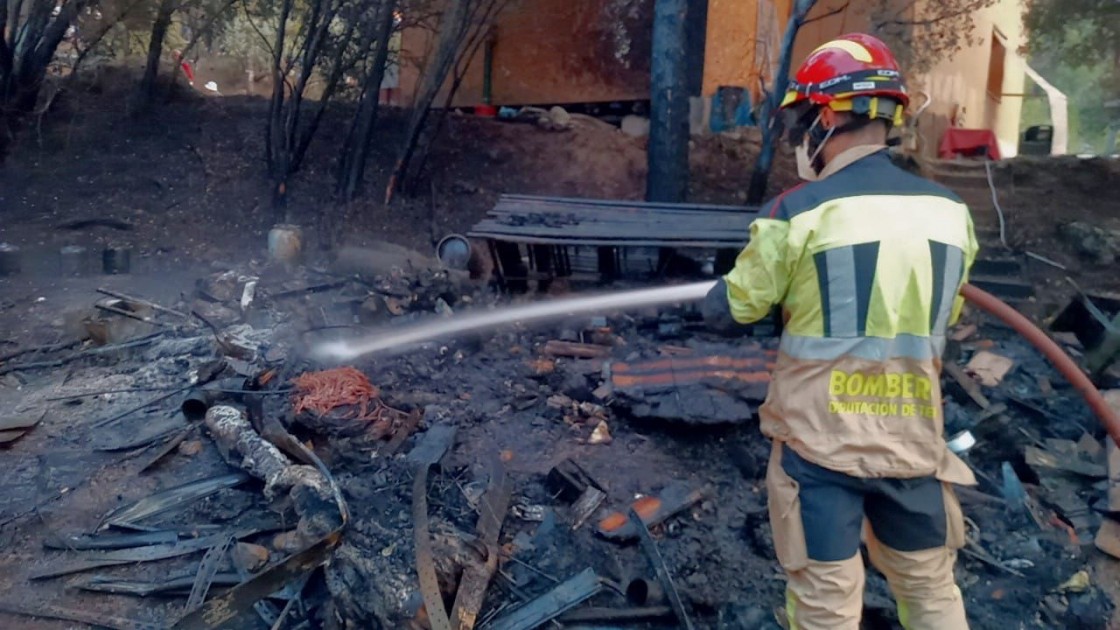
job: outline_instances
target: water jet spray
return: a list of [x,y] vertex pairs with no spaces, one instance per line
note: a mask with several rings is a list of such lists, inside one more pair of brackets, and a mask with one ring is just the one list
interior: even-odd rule
[[440,338],[445,338],[512,323],[541,322],[574,315],[622,309],[632,309],[702,299],[714,285],[714,280],[689,284],[546,301],[464,314],[447,318],[429,319],[410,325],[383,330],[362,338],[322,342],[312,349],[311,356],[324,361],[349,361],[365,355],[385,352]]

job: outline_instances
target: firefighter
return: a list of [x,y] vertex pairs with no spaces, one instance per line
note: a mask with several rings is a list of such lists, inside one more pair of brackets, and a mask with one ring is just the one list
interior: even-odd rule
[[953,192],[892,165],[886,146],[889,130],[901,123],[908,100],[897,63],[885,43],[865,34],[848,34],[812,51],[791,82],[781,108],[796,149],[799,173],[806,182],[768,203],[751,226],[749,243],[739,255],[733,269],[716,284],[703,303],[704,318],[715,328],[731,329],[763,319],[779,305],[785,326],[768,396],[760,411],[761,431],[773,441],[767,475],[768,505],[776,556],[787,574],[786,609],[790,629],[856,630],[860,624],[865,578],[860,545],[865,542],[871,563],[887,577],[906,630],[967,629],[962,596],[952,577],[956,554],[965,537],[962,511],[950,484],[976,484],[972,470],[946,448],[939,377],[947,328],[958,319],[963,302],[958,293],[978,252],[969,209]]
[[173,61],[180,65],[182,71],[187,80],[189,85],[193,87],[194,75],[193,66],[188,60],[184,58],[180,50],[174,50],[172,54]]

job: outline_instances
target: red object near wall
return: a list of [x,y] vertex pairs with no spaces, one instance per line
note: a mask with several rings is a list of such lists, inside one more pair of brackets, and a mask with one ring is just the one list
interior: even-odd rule
[[941,140],[938,153],[940,159],[953,159],[959,155],[967,157],[981,157],[985,155],[994,160],[1000,160],[1001,156],[996,135],[989,129],[970,129],[953,127],[946,130]]

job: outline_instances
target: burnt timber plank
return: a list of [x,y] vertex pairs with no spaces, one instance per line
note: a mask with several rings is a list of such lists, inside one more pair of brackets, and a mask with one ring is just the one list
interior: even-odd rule
[[659,209],[677,211],[708,210],[730,212],[758,212],[758,207],[722,205],[718,204],[678,203],[664,203],[633,200],[595,199],[583,198],[538,196],[532,195],[510,194],[502,194],[499,199],[499,204],[503,201],[517,202],[523,204],[533,204],[557,206],[562,205],[580,205],[600,207],[624,207],[650,209]]
[[480,233],[489,232],[514,236],[520,235],[544,237],[549,236],[560,239],[596,238],[627,241],[632,240],[701,240],[745,242],[749,231],[744,225],[741,229],[690,229],[685,226],[675,228],[669,225],[643,224],[624,225],[605,223],[586,223],[574,225],[555,226],[539,225],[528,226],[508,225],[483,220],[471,231]]
[[[468,232],[468,236],[488,240],[491,244],[491,254],[495,255],[495,245],[552,246],[568,251],[572,248],[592,247],[611,256],[625,256],[625,251],[632,248],[740,250],[749,239],[749,226],[758,213],[758,208],[699,204],[656,203],[626,200],[604,200],[516,195],[503,195],[487,215]],[[608,273],[600,260],[599,274]]]

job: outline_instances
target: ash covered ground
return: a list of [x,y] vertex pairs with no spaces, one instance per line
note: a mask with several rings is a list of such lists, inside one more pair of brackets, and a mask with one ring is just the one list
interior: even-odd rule
[[[722,339],[706,333],[686,306],[576,318],[540,327],[509,327],[352,363],[373,389],[365,412],[347,407],[321,417],[295,413],[300,375],[337,368],[304,358],[314,342],[517,301],[558,297],[499,295],[484,283],[432,270],[426,255],[371,243],[380,238],[426,252],[443,233],[468,229],[505,192],[631,199],[641,197],[644,177],[643,142],[593,124],[563,134],[455,117],[434,151],[427,195],[385,209],[370,196],[346,211],[348,257],[309,250],[306,264],[288,270],[262,263],[271,216],[260,163],[259,102],[236,100],[170,104],[161,120],[125,127],[109,96],[74,110],[66,123],[44,125],[42,143],[25,148],[0,175],[0,240],[20,246],[35,263],[0,279],[0,397],[5,474],[0,491],[0,623],[6,628],[161,627],[183,617],[192,590],[217,603],[254,575],[275,576],[291,557],[326,539],[325,568],[300,572],[238,621],[253,627],[313,628],[424,627],[414,537],[415,453],[441,434],[448,447],[425,483],[436,579],[451,610],[460,581],[493,571],[478,611],[479,627],[489,627],[588,568],[604,579],[602,590],[550,626],[581,627],[642,604],[649,619],[605,622],[624,627],[677,628],[671,608],[660,599],[631,601],[614,591],[636,578],[656,583],[643,547],[634,540],[610,541],[596,531],[602,518],[661,500],[680,509],[649,528],[690,617],[701,628],[762,628],[773,623],[784,585],[772,551],[762,478],[769,449],[752,414],[764,392],[771,330],[761,326],[751,339]],[[970,313],[946,362],[961,369],[945,379],[947,432],[971,430],[979,442],[968,456],[982,483],[961,495],[974,535],[957,568],[973,628],[1105,628],[1120,590],[1116,560],[1094,546],[1111,511],[1104,435],[1076,392],[1018,336],[995,322]],[[1058,261],[1064,270],[1015,253],[1036,296],[1016,305],[1045,324],[1077,294],[1067,276],[1092,293],[1115,292],[1115,163],[1013,160],[996,168],[1010,245]],[[757,145],[748,135],[699,138],[693,148],[693,198],[711,203],[739,203]],[[332,154],[328,135],[293,186],[295,221],[314,227],[327,195]],[[65,245],[132,250],[132,274],[60,277],[57,253]],[[572,461],[603,490],[602,504],[576,529],[573,497],[548,474]],[[182,415],[179,407],[200,379],[237,391],[207,402],[244,412],[246,425]],[[968,194],[986,251],[1000,253],[989,190],[966,171],[945,182]],[[865,627],[899,627],[884,580],[869,573]],[[490,543],[481,525],[497,469],[511,492],[498,537]],[[217,479],[233,485],[176,506],[133,517],[185,483]],[[154,302],[183,315],[129,303],[145,321],[97,308],[101,288]],[[1011,370],[990,386],[977,384],[992,355],[1011,359]],[[371,167],[372,190],[381,190],[392,156],[378,151]],[[774,193],[795,182],[788,154],[781,156]],[[332,489],[339,490],[350,517],[339,534]],[[1059,334],[1066,351],[1081,359],[1087,349]],[[309,463],[299,444],[320,459],[330,478]],[[242,309],[247,284],[256,280],[255,297]],[[555,282],[550,294],[583,289]],[[124,549],[101,552],[107,536]]]
[[[263,558],[251,572],[266,573],[337,526],[327,495],[309,502],[262,477],[108,531],[175,532],[178,546],[202,540],[202,548],[173,558],[52,575],[78,560],[97,560],[99,553],[66,548],[71,535],[95,532],[108,513],[185,482],[255,469],[257,462],[214,435],[210,418],[187,420],[177,411],[185,393],[142,405],[216,368],[215,381],[251,390],[255,376],[271,373],[261,395],[242,393],[211,402],[254,413],[251,400],[320,458],[339,488],[351,516],[322,568],[311,573],[284,627],[427,627],[417,576],[413,504],[418,452],[432,435],[455,428],[446,453],[431,470],[426,493],[437,575],[450,609],[458,583],[496,551],[493,577],[477,615],[483,628],[589,568],[609,586],[570,611],[633,608],[616,590],[635,579],[657,581],[637,540],[609,541],[599,530],[602,519],[643,497],[673,498],[696,491],[650,529],[690,617],[701,628],[769,627],[782,600],[783,579],[773,557],[762,481],[768,449],[751,414],[766,386],[742,375],[765,374],[774,330],[761,325],[750,338],[727,339],[707,334],[688,306],[574,318],[540,327],[516,326],[456,339],[440,339],[395,355],[364,358],[352,364],[374,388],[365,416],[346,406],[325,415],[294,412],[299,375],[336,368],[307,360],[305,350],[316,342],[507,303],[511,298],[447,273],[414,269],[365,278],[321,272],[242,268],[201,275],[187,299],[163,303],[178,311],[203,311],[217,330],[162,312],[165,329],[131,331],[103,352],[74,357],[83,345],[10,359],[3,368],[12,411],[45,413],[38,425],[6,449],[4,588],[25,612],[80,608],[107,624],[130,622],[170,623],[180,617],[211,537],[234,536],[238,553],[220,554],[210,597],[218,597],[247,576],[241,555]],[[1008,357],[1015,365],[997,386],[974,388],[946,378],[948,431],[972,430],[979,442],[969,459],[982,478],[980,487],[961,495],[975,535],[957,570],[974,627],[1105,628],[1113,605],[1101,588],[1113,579],[1109,560],[1093,547],[1107,489],[1102,433],[1080,398],[1041,357],[1010,331],[973,315],[952,363],[967,367],[979,352]],[[573,530],[576,508],[549,471],[573,461],[606,493],[601,506]],[[511,494],[494,547],[487,547],[478,531],[495,463],[502,469]],[[883,578],[869,573],[865,627],[898,627]],[[82,590],[119,579],[151,585],[172,576],[180,586],[143,597]],[[671,610],[658,601],[645,603],[655,617],[626,627],[677,628]],[[1005,461],[1030,498],[1027,509],[1009,508]],[[242,315],[239,301],[250,278],[258,278],[256,303]],[[66,627],[65,623],[7,617],[5,627]],[[139,387],[163,388],[157,392],[97,393]],[[265,627],[257,610],[238,622]],[[285,463],[299,469],[298,457],[281,448]],[[722,361],[735,362],[738,377],[728,378]],[[51,368],[20,368],[20,364],[56,362]],[[288,599],[268,602],[281,612]],[[113,419],[136,405],[143,411]]]

